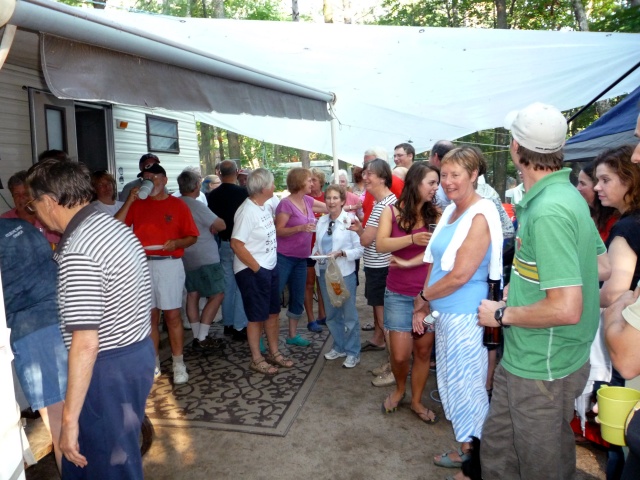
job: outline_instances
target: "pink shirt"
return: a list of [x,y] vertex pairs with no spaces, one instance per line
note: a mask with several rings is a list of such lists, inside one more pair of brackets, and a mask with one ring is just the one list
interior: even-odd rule
[[[48,242],[54,246],[58,244],[60,240],[61,235],[56,232],[52,231],[48,229],[36,218],[33,226],[37,228],[44,235]],[[0,216],[0,218],[15,219],[20,218],[17,213],[17,210],[14,208],[5,213]]]
[[[311,254],[312,240],[313,234],[308,232],[299,232],[292,235],[284,237],[277,237],[277,253],[296,258],[306,258]],[[306,215],[297,208],[287,197],[280,202],[276,210],[276,216],[281,213],[290,215],[285,227],[292,227],[313,222],[315,218],[313,210],[314,199],[306,194],[303,198],[307,209]]]

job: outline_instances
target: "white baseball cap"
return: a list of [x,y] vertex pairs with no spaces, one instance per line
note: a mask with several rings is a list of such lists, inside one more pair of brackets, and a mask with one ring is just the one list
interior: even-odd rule
[[552,106],[536,102],[518,111],[512,111],[505,117],[504,127],[510,131],[514,139],[521,145],[529,150],[540,153],[553,153],[562,149],[566,141],[567,125],[566,119],[558,109]]

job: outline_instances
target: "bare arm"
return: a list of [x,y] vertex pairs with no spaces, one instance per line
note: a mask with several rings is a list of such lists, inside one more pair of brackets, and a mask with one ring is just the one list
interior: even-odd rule
[[628,306],[637,302],[640,292],[637,288],[635,292],[627,291],[605,310],[604,315],[604,331],[605,339],[612,363],[624,378],[630,379],[640,375],[640,350],[637,345],[640,345],[640,331],[629,324],[622,315],[622,311]]
[[[579,323],[583,308],[581,286],[571,286],[545,290],[546,296],[541,300],[528,306],[508,307],[505,311],[502,321],[504,325],[513,325],[526,328],[547,328],[566,325],[574,325]],[[487,300],[483,300],[479,308],[479,325],[494,327],[499,326],[494,317],[494,313],[499,307],[504,306],[504,302],[495,302]]]
[[619,236],[614,238],[609,247],[608,257],[610,262],[611,272],[609,279],[605,282],[600,291],[600,303],[602,307],[606,307],[610,305],[628,290],[632,281],[637,259],[637,255],[630,247],[624,238]]
[[[380,253],[384,253],[393,252],[414,244],[426,247],[432,234],[427,232],[422,232],[414,234],[408,234],[401,237],[391,237],[393,219],[391,209],[385,208],[381,215],[376,236],[376,250]],[[393,213],[396,212],[395,207]]]
[[[424,295],[427,299],[431,300],[445,297],[453,293],[469,281],[482,262],[490,245],[491,241],[488,224],[484,215],[476,215],[473,220],[469,231],[466,238],[456,253],[456,257],[453,269],[438,281],[429,287],[425,280],[424,291]],[[420,305],[414,305],[418,310]]]
[[607,281],[610,277],[612,269],[608,253],[605,252],[604,254],[598,255],[597,260],[598,258],[598,279],[602,282]]
[[137,198],[138,190],[139,192],[139,187],[133,187],[129,192],[128,196],[120,210],[115,214],[114,218],[122,222],[125,222],[126,216],[130,208],[133,203]]
[[226,229],[226,224],[225,222],[222,218],[218,217],[212,224],[210,227],[210,233],[215,234]]
[[242,263],[246,265],[254,272],[258,272],[260,266],[253,256],[248,250],[245,246],[245,243],[237,239],[231,238],[230,245],[235,254]]
[[314,199],[314,202],[312,207],[312,211],[315,213],[324,213],[322,214],[328,213],[328,210],[325,203],[319,201]]
[[197,236],[187,236],[185,237],[166,241],[163,246],[163,250],[168,251],[173,251],[177,249],[185,249],[197,242]]
[[87,460],[80,452],[80,446],[78,442],[79,428],[79,416],[83,406],[92,376],[95,362],[99,351],[98,330],[77,330],[72,333],[72,339],[68,361],[68,383],[63,412],[62,427],[60,438],[60,448],[65,457],[72,463],[78,466],[83,467],[87,465]]
[[399,268],[409,268],[419,266],[423,264],[424,253],[420,253],[413,258],[406,260],[392,255],[390,261],[390,266],[395,266]]
[[278,237],[286,237],[291,236],[297,233],[304,232],[314,232],[315,225],[311,223],[288,227],[286,225],[291,215],[289,213],[281,212],[276,215],[275,219],[276,235]]

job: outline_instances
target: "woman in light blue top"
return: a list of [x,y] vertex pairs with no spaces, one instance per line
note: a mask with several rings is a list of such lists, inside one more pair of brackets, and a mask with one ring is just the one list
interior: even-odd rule
[[472,146],[452,149],[443,159],[441,166],[441,183],[445,193],[452,202],[445,210],[427,248],[424,261],[433,264],[422,291],[416,298],[413,322],[413,330],[421,334],[424,328],[422,321],[430,311],[436,319],[436,346],[438,357],[437,375],[439,392],[446,417],[452,422],[456,440],[461,443],[461,448],[434,457],[434,463],[440,466],[456,468],[467,458],[471,445],[472,436],[480,438],[489,403],[485,388],[488,356],[482,342],[483,330],[477,323],[477,312],[482,299],[488,298],[488,277],[500,279],[501,268],[502,231],[499,215],[493,203],[481,197],[475,190],[479,170],[483,161],[482,154]]
[[325,200],[329,213],[319,219],[317,226],[316,241],[312,251],[317,255],[326,255],[335,258],[350,295],[339,308],[332,305],[328,293],[325,278],[327,260],[319,260],[315,266],[316,272],[324,301],[327,318],[326,322],[333,338],[333,348],[324,356],[328,360],[334,360],[339,358],[346,357],[342,367],[353,368],[360,362],[360,330],[358,316],[356,308],[356,277],[355,260],[362,257],[364,249],[360,243],[359,235],[347,229],[351,224],[351,218],[343,209],[346,199],[346,191],[343,187],[336,185],[330,185],[325,191]]

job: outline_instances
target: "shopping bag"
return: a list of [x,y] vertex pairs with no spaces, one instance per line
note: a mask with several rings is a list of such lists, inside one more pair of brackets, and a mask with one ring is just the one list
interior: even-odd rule
[[341,272],[334,258],[329,258],[327,268],[325,274],[325,279],[330,302],[333,306],[337,308],[341,307],[344,303],[351,295],[347,289]]

